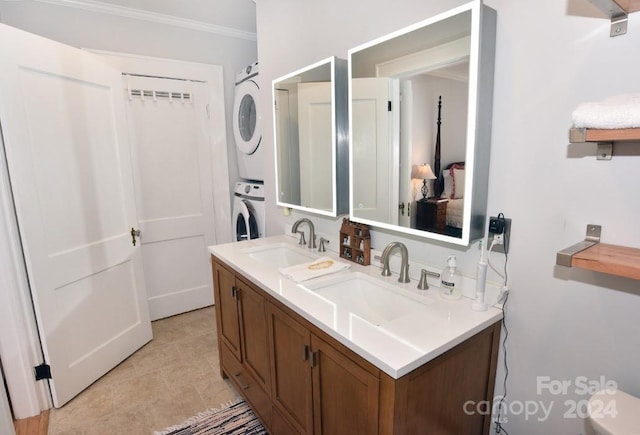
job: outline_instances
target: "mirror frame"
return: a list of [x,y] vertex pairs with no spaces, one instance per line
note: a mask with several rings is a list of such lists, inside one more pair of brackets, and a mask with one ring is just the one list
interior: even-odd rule
[[[335,217],[349,213],[349,161],[348,108],[347,61],[333,56],[302,68],[272,81],[273,120],[274,138],[276,204],[280,206],[326,216]],[[280,201],[280,194],[278,156],[279,148],[277,134],[277,124],[275,104],[276,98],[276,87],[278,83],[327,64],[330,65],[331,76],[332,108],[331,112],[332,120],[332,185],[333,205],[332,210],[317,209]]]
[[[493,99],[496,26],[497,14],[495,10],[483,4],[481,0],[475,0],[387,35],[348,50],[349,103],[352,101],[352,68],[353,56],[366,49],[462,13],[471,11],[471,43],[469,61],[469,87],[466,149],[464,214],[462,237],[456,237],[438,233],[395,225],[354,216],[353,201],[349,201],[349,214],[352,221],[364,223],[372,226],[453,244],[467,246],[473,241],[484,237],[487,205]],[[349,186],[350,200],[353,196],[353,147],[349,146],[350,175]],[[352,144],[352,104],[349,104],[349,143]]]

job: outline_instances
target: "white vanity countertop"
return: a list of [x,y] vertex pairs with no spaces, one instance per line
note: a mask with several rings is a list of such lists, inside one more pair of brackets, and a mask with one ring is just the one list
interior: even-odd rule
[[[209,246],[209,251],[260,288],[392,377],[397,379],[444,353],[502,318],[502,310],[492,307],[482,313],[471,310],[471,300],[467,298],[451,301],[440,298],[436,287],[426,291],[416,290],[416,280],[406,284],[397,283],[397,273],[389,277],[381,277],[381,269],[375,266],[362,266],[341,258],[335,252],[313,253],[314,257],[326,256],[351,265],[348,270],[298,283],[286,278],[272,265],[253,259],[248,251],[271,245],[287,243],[288,248],[307,254],[312,253],[307,248],[298,246],[294,238],[284,235],[240,242]],[[339,304],[330,301],[303,286],[312,288],[326,282],[350,279],[357,272],[393,286],[396,293],[415,300],[415,309],[397,318],[376,325],[340,308]]]

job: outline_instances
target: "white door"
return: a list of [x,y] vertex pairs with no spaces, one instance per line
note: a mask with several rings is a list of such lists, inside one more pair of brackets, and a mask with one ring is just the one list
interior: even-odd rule
[[43,350],[52,374],[50,385],[55,407],[61,406],[152,338],[143,277],[140,244],[133,245],[130,230],[137,225],[129,151],[126,135],[120,74],[96,56],[4,25],[0,25],[0,118],[25,258]]
[[[415,201],[415,188],[411,177],[412,173],[412,166],[413,158],[412,153],[414,142],[412,133],[413,131],[413,118],[407,114],[413,114],[413,103],[412,84],[411,80],[402,80],[400,83],[401,94],[400,105],[400,141],[399,164],[399,198],[400,204],[398,210],[398,225],[408,228],[412,227],[411,223],[415,221],[416,206]],[[426,144],[417,144],[417,146],[426,146]]]
[[6,385],[2,371],[0,371],[0,380],[2,383],[0,387],[0,433],[7,435],[15,435],[14,425],[13,423],[12,416],[7,393],[5,386]]
[[298,83],[298,106],[300,173],[304,176],[300,178],[301,206],[329,211],[334,210],[333,197],[333,184],[329,181],[334,179],[332,171],[335,166],[333,162],[332,101],[331,83],[327,82],[309,83]]
[[274,109],[275,115],[274,119],[275,137],[277,138],[276,147],[276,157],[278,163],[276,167],[277,177],[278,200],[285,203],[294,204],[300,204],[300,170],[299,165],[290,164],[289,162],[299,161],[299,140],[297,114],[292,106],[296,106],[295,96],[292,100],[289,89],[274,89],[275,103]]
[[352,168],[353,174],[352,197],[352,208],[355,216],[363,219],[397,225],[398,221],[397,209],[399,194],[399,144],[398,131],[399,113],[392,108],[397,107],[398,97],[397,80],[385,78],[361,78],[352,80]]
[[151,320],[163,318],[213,304],[213,286],[207,246],[215,244],[211,155],[206,129],[207,105],[205,84],[191,81],[124,75],[127,104],[127,118],[131,143],[135,190],[141,233],[142,252]]

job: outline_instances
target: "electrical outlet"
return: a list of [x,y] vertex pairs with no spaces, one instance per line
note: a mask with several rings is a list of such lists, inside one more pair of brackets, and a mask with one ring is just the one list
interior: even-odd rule
[[502,217],[490,217],[489,224],[489,234],[491,239],[490,244],[493,240],[493,236],[501,232],[503,236],[503,243],[499,245],[495,245],[493,251],[495,252],[508,253],[509,247],[511,224],[511,219]]

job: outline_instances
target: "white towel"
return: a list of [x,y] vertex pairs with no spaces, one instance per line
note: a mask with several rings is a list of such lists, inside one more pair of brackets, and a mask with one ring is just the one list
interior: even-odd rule
[[580,128],[611,129],[634,128],[640,128],[640,93],[633,94],[624,94],[611,97],[599,102],[591,102],[580,104],[574,111],[572,115],[573,127]]
[[279,269],[280,273],[290,279],[296,282],[299,282],[344,270],[349,269],[350,265],[344,262],[337,261],[328,257],[321,257],[315,261],[287,267]]

